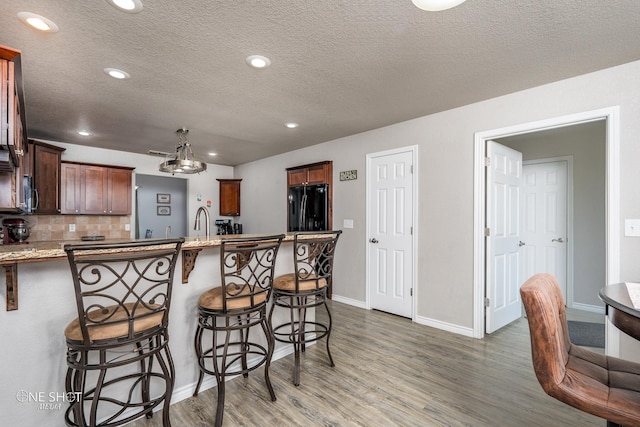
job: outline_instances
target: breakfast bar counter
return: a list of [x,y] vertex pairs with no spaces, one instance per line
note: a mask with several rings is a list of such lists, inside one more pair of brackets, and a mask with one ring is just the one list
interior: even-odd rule
[[[5,269],[6,311],[18,310],[18,272],[17,265],[23,263],[52,261],[59,259],[66,259],[64,244],[78,244],[78,241],[53,241],[49,242],[37,242],[26,244],[0,245],[0,265]],[[195,262],[201,250],[219,247],[223,238],[246,237],[258,237],[263,235],[251,234],[216,236],[207,238],[197,237],[187,237],[182,247],[182,283],[188,283],[189,275],[195,266]],[[293,235],[285,235],[283,242],[292,241]],[[109,240],[114,243],[121,242],[123,240]],[[92,244],[97,242],[88,241],[83,243]]]
[[[64,249],[64,244],[73,244],[84,243],[88,244],[99,243],[90,241],[84,242],[75,240],[73,241],[61,241],[37,242],[22,244],[4,245],[0,245],[0,265],[29,262],[50,261],[56,259],[67,258]],[[215,235],[208,238],[198,237],[187,237],[182,247],[183,250],[202,249],[215,247],[219,247],[223,238],[246,237],[259,237],[265,234],[243,234],[241,235]],[[285,234],[284,242],[293,240],[292,234]],[[124,240],[108,240],[108,242],[121,242]]]
[[[63,245],[73,242],[49,242],[22,245],[0,246],[0,263],[7,271],[6,279],[15,279],[15,284],[0,285],[0,293],[9,290],[4,296],[9,301],[15,288],[15,297],[17,301],[17,277],[20,273],[20,310],[0,310],[0,342],[2,346],[1,359],[4,367],[0,372],[0,411],[3,415],[3,425],[58,426],[62,424],[67,403],[64,399],[67,348],[64,333],[66,325],[78,315],[72,278]],[[199,295],[220,283],[220,249],[221,237],[253,237],[244,233],[240,235],[213,236],[209,238],[187,238],[182,247],[181,256],[176,265],[169,324],[170,344],[176,372],[172,403],[192,396],[198,377],[198,367],[193,344],[197,323],[197,307]],[[287,234],[278,252],[275,269],[275,276],[293,271],[293,236]],[[273,360],[283,357],[292,352],[292,347],[277,342]],[[285,310],[274,310],[273,322],[278,324],[288,321],[289,313]],[[201,391],[215,386],[214,378],[207,378],[201,387]]]

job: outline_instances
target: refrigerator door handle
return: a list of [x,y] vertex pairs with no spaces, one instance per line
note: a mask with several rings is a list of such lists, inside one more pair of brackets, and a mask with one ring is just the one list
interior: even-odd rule
[[299,230],[302,231],[306,231],[306,228],[302,228],[306,226],[306,218],[305,220],[306,213],[306,209],[307,195],[303,194],[301,202],[301,205],[299,219]]

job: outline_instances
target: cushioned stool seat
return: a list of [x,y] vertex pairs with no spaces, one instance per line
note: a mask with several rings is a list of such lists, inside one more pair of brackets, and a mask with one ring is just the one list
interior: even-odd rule
[[[129,317],[134,310],[134,303],[128,303],[123,306],[115,305],[107,307],[104,309],[96,309],[88,312],[87,317],[97,324],[93,326],[88,325],[87,330],[91,341],[114,339],[126,337],[129,335],[130,329]],[[157,304],[145,305],[147,306],[139,305],[135,308],[136,313],[133,323],[133,334],[138,334],[161,325],[163,318],[163,313],[155,311],[161,307]],[[80,325],[80,320],[77,318],[67,325],[64,332],[66,339],[77,341],[82,341],[83,337]]]
[[[317,280],[314,274],[310,276],[299,280],[297,289],[299,292],[312,291],[327,287],[327,281],[324,277]],[[276,277],[274,281],[274,288],[283,291],[296,291],[296,275],[292,273]]]
[[[238,286],[238,288],[234,294],[237,296],[241,295],[245,295],[247,297],[230,299],[227,302],[227,309],[234,310],[251,307],[253,305],[262,304],[266,301],[267,293],[252,294],[250,288]],[[198,304],[201,309],[216,311],[222,311],[224,306],[223,297],[223,287],[219,286],[208,290],[199,297]],[[227,286],[227,292],[230,292],[231,286]]]

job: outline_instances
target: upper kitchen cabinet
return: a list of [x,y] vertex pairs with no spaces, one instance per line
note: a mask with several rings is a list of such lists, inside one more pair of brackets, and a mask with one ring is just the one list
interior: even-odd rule
[[[0,149],[7,152],[7,158],[12,164],[9,172],[19,167],[27,143],[26,136],[26,117],[24,111],[24,99],[22,85],[21,60],[20,51],[0,45],[0,72],[1,78],[0,87],[1,91],[0,98],[0,118],[1,124]],[[2,161],[2,170],[7,170],[6,162]]]
[[316,163],[289,168],[287,168],[288,178],[287,177],[288,186],[311,185],[327,183],[331,183],[332,179],[332,161],[325,161]]
[[68,162],[61,162],[61,213],[66,214],[111,215],[131,215],[132,182],[132,168]]
[[32,185],[33,193],[32,197],[33,213],[42,214],[56,214],[60,213],[60,188],[61,154],[66,149],[38,141],[29,140],[27,161],[24,163],[29,165],[29,172],[24,175],[32,175]]
[[219,212],[220,216],[240,216],[240,186],[242,179],[217,179],[219,182]]
[[26,145],[26,120],[24,112],[24,99],[22,85],[20,51],[0,45],[0,212],[15,213],[20,213],[28,210],[26,196],[24,192],[22,160]]

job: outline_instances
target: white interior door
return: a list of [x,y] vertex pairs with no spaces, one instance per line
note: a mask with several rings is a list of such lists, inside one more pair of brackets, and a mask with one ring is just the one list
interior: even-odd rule
[[412,171],[413,159],[413,150],[370,156],[368,160],[368,184],[367,188],[368,214],[368,285],[371,308],[411,318],[412,314],[413,260],[413,200],[414,196]]
[[522,211],[524,215],[522,223],[521,240],[526,244],[522,247],[523,253],[521,282],[537,273],[550,273],[556,277],[563,293],[564,300],[568,302],[567,295],[567,180],[568,169],[566,161],[554,161],[544,163],[528,164],[523,166]]
[[520,189],[522,170],[522,153],[492,141],[487,141],[487,156],[489,160],[486,170],[487,175],[486,180],[487,207],[486,218],[487,235],[486,240],[486,293],[487,301],[485,313],[486,318],[485,329],[487,333],[491,333],[521,317],[521,307],[519,289],[521,283],[519,278],[520,264]]

